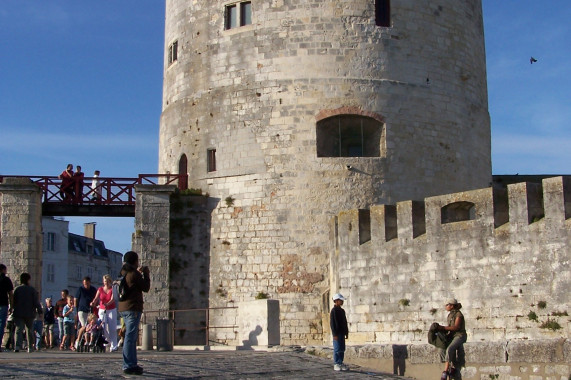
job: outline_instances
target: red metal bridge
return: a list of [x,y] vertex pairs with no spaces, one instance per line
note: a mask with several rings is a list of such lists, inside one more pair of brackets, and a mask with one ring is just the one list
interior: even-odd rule
[[44,216],[97,216],[120,217],[133,217],[135,213],[135,185],[175,185],[182,190],[187,189],[187,175],[167,174],[140,174],[136,178],[114,178],[100,177],[96,178],[96,186],[92,186],[93,177],[84,177],[79,180],[75,179],[68,183],[64,183],[56,176],[22,176],[10,175],[0,176],[0,182],[4,182],[4,178],[28,178],[40,188],[42,193],[42,212]]

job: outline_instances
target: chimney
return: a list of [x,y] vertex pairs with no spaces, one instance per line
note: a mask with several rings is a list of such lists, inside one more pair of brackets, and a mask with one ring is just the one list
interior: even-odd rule
[[84,223],[84,236],[91,239],[95,239],[95,230],[96,222],[92,222],[90,223]]

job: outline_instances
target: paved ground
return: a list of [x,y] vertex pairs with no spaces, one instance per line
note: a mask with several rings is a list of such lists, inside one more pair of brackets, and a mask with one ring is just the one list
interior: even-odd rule
[[123,375],[121,368],[122,362],[122,353],[105,353],[105,354],[65,352],[50,350],[33,353],[0,352],[0,379],[7,379],[76,379],[80,380],[89,379],[143,378],[156,379],[379,379],[392,380],[405,378],[389,374],[385,374],[354,366],[347,372],[335,372],[330,360],[321,358],[300,352],[221,351],[174,351],[170,352],[138,351],[139,364],[146,370],[143,376]]

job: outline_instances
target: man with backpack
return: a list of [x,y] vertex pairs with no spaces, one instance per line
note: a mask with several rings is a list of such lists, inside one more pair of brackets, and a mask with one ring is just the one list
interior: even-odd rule
[[143,368],[137,364],[137,355],[136,346],[138,338],[140,320],[143,309],[143,292],[148,292],[150,288],[149,268],[145,266],[140,268],[138,254],[132,251],[130,251],[125,254],[123,259],[124,263],[120,273],[123,278],[119,287],[119,305],[118,309],[125,325],[125,334],[123,346],[123,372],[127,374],[143,375]]

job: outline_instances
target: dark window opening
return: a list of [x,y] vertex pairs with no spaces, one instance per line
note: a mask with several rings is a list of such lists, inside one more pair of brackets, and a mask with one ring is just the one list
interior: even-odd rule
[[242,2],[228,5],[225,8],[225,26],[224,26],[226,30],[235,28],[241,26],[250,25],[252,22],[252,6],[251,1]]
[[359,227],[359,244],[363,244],[371,240],[371,223],[370,210],[358,209]]
[[174,41],[170,46],[169,44],[168,55],[168,65],[170,65],[177,61],[178,49],[178,41]]
[[396,205],[385,205],[385,234],[385,241],[389,241],[398,237],[397,213]]
[[337,115],[317,122],[316,138],[317,146],[317,157],[380,157],[381,153],[383,133],[383,124],[373,118],[356,115]]
[[207,171],[210,172],[216,171],[216,149],[208,149],[207,152]]
[[377,26],[387,27],[391,27],[390,12],[390,0],[375,0],[375,18]]
[[185,177],[180,177],[178,183],[178,188],[181,190],[187,190],[188,188],[188,173],[187,168],[188,164],[187,161],[187,157],[184,153],[180,158],[179,163],[179,169],[178,173],[179,175],[183,175]]
[[441,208],[441,223],[443,224],[471,220],[475,220],[475,207],[474,203],[465,201],[459,201],[447,205]]

